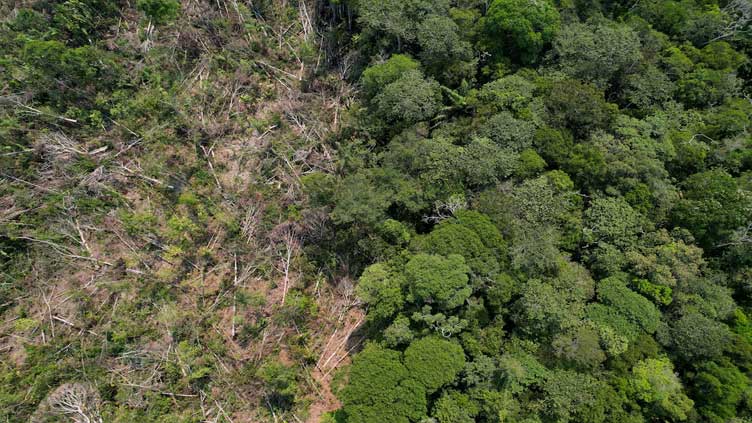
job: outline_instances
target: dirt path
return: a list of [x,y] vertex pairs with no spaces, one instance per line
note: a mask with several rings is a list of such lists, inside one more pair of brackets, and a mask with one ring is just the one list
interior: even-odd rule
[[332,391],[331,383],[336,369],[350,363],[350,354],[358,348],[363,339],[355,339],[352,334],[363,324],[364,312],[358,308],[351,308],[343,319],[343,324],[338,325],[329,337],[312,372],[312,376],[320,388],[319,395],[309,408],[310,413],[306,423],[318,423],[324,413],[335,410],[340,407],[340,403]]

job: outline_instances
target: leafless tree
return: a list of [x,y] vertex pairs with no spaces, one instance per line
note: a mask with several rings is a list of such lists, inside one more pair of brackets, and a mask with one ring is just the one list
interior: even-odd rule
[[721,27],[716,37],[707,42],[708,44],[714,41],[731,38],[743,33],[749,32],[752,21],[752,3],[748,0],[731,0],[722,10],[725,18],[725,25]]
[[299,1],[299,13],[304,40],[307,41],[310,34],[314,33],[313,21],[310,15],[305,1]]
[[300,250],[300,238],[298,225],[292,222],[286,222],[279,225],[273,229],[270,235],[271,240],[276,246],[278,258],[275,267],[283,276],[282,286],[283,290],[282,299],[283,304],[290,286],[291,278],[291,267],[294,260],[298,255]]
[[452,195],[446,200],[438,201],[435,203],[433,213],[427,216],[424,216],[422,220],[427,223],[437,223],[453,216],[456,212],[467,208],[468,204],[464,197],[460,195]]
[[741,227],[734,231],[727,242],[717,245],[718,248],[722,247],[731,246],[738,246],[747,244],[752,246],[752,222],[746,225]]
[[57,388],[48,398],[48,402],[51,412],[67,416],[77,423],[102,423],[103,421],[98,411],[100,399],[93,388],[83,383],[66,383]]
[[258,227],[264,212],[264,205],[260,196],[256,196],[256,198],[249,200],[245,206],[245,213],[242,219],[241,226],[241,231],[245,240],[249,245],[253,245],[258,234]]

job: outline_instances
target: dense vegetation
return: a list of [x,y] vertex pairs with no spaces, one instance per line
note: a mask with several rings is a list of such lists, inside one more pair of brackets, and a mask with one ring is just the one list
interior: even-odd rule
[[343,0],[324,2],[138,0],[135,4],[94,0],[40,1],[8,9],[0,33],[1,140],[0,291],[0,419],[9,421],[71,419],[115,421],[317,421],[342,423],[585,422],[690,422],[739,423],[752,421],[752,68],[752,4],[745,0],[455,0]]

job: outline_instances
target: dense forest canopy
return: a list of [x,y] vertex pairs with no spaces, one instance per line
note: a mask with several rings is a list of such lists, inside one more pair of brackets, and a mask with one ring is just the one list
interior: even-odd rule
[[752,422],[752,126],[752,3],[748,0],[328,0],[190,0],[31,0],[0,5],[0,421],[160,421],[380,423],[520,423],[681,422],[739,423]]

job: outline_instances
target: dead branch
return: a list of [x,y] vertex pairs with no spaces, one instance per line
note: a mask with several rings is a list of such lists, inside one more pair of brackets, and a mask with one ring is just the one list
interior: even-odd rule
[[92,387],[79,383],[66,383],[57,388],[48,398],[48,402],[54,412],[68,416],[76,423],[102,423],[103,421],[98,411],[100,400],[96,392]]
[[56,118],[56,119],[71,123],[78,123],[77,120],[58,115],[47,113],[22,103],[16,99],[10,96],[0,97],[0,102],[9,102],[15,105],[24,111],[33,115],[38,116],[46,116]]
[[56,252],[61,255],[65,257],[90,261],[95,263],[109,266],[113,266],[113,264],[109,262],[105,261],[92,257],[87,257],[75,254],[69,249],[59,244],[26,236],[19,236],[18,239],[21,239],[39,243],[50,246]]
[[26,181],[4,173],[0,173],[0,176],[10,179],[14,181],[22,183],[33,187],[41,190],[45,192],[56,194],[59,194],[60,192],[56,190],[47,188],[30,182]]
[[290,272],[293,260],[297,257],[300,249],[299,229],[295,223],[287,222],[277,226],[272,232],[272,242],[278,245],[278,250],[279,260],[275,266],[278,271],[283,274],[283,278],[282,289],[283,287],[282,303],[284,304],[290,283]]
[[211,158],[213,155],[214,144],[213,146],[207,150],[206,146],[201,145],[200,147],[206,159],[209,169],[221,194],[223,191],[221,184],[216,174],[214,167],[212,163]]
[[438,223],[453,216],[456,212],[467,208],[467,202],[463,197],[454,195],[443,201],[438,201],[435,203],[433,213],[427,216],[424,216],[422,220],[427,223]]
[[[157,185],[164,186],[170,189],[174,189],[174,186],[168,184],[154,178],[149,177],[143,174],[141,170],[134,170],[129,168],[125,165],[120,165],[120,169],[124,171],[129,175],[137,176],[147,181]],[[124,176],[128,176],[125,173]]]
[[709,44],[719,40],[733,38],[742,33],[750,31],[750,23],[752,23],[752,3],[748,0],[731,0],[721,11],[726,19],[725,25],[718,31],[718,35],[707,42]]

